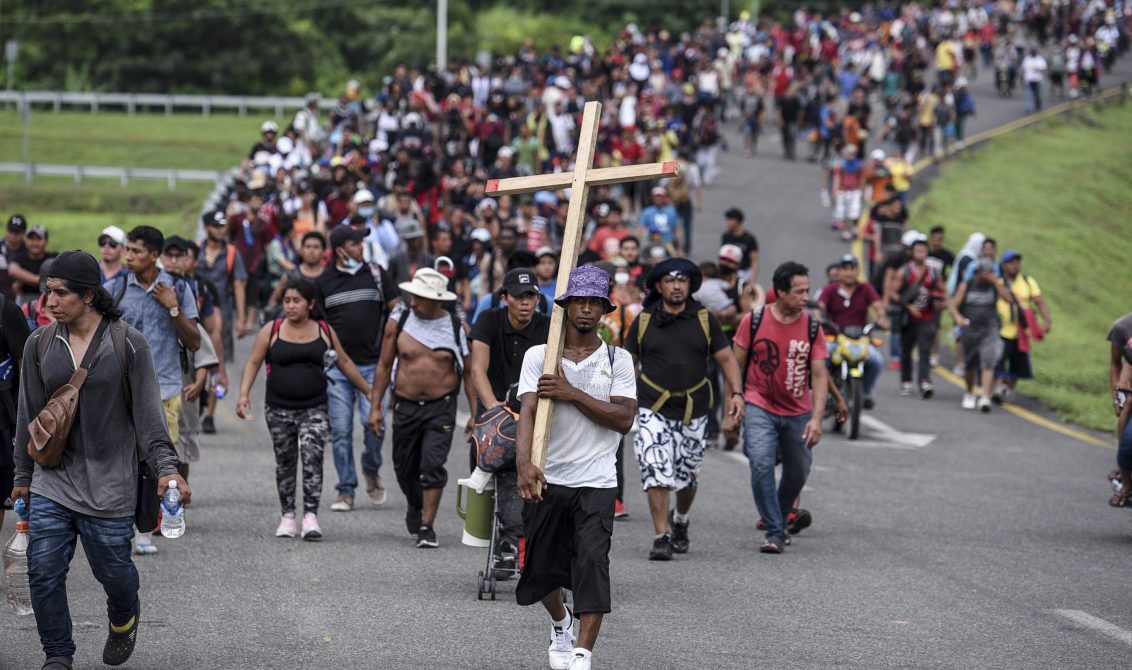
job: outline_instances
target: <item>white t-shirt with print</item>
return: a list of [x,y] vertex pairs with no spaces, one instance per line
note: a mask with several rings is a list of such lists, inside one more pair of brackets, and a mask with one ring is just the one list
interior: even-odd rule
[[[600,426],[587,417],[573,403],[557,402],[554,410],[544,475],[548,484],[571,487],[616,488],[616,452],[622,436],[613,430]],[[607,346],[603,345],[583,361],[577,364],[565,358],[561,359],[561,369],[570,384],[596,399],[608,402],[611,397],[636,398],[636,380],[631,355],[622,348],[614,348],[614,361],[611,369]],[[530,348],[525,355],[518,388],[519,396],[536,392],[545,359],[546,344]]]

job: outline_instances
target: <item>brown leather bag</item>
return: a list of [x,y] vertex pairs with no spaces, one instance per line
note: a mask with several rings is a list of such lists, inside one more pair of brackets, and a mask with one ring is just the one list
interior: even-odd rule
[[[109,322],[105,317],[95,332],[82,362],[72,375],[69,381],[54,392],[44,407],[29,424],[30,437],[27,449],[29,456],[43,468],[56,468],[61,461],[78,408],[79,395]],[[48,338],[42,347],[37,341],[37,352],[46,351],[46,346],[56,335],[59,325],[54,324],[44,328],[39,339]]]

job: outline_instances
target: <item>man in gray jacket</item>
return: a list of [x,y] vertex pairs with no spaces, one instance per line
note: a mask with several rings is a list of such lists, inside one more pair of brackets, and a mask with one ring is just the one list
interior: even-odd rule
[[[182,503],[189,503],[192,491],[178,473],[178,461],[170,439],[151,351],[143,335],[120,320],[111,295],[100,285],[97,260],[82,251],[60,253],[50,271],[46,306],[59,325],[39,329],[28,341],[24,351],[14,455],[16,469],[11,499],[22,498],[30,505],[28,572],[36,621],[46,659],[43,669],[69,670],[75,649],[66,590],[66,577],[77,539],[81,539],[93,574],[106,590],[110,631],[102,658],[107,665],[123,664],[133,652],[140,614],[139,576],[130,558],[140,455],[160,478],[158,488],[161,495],[172,480],[182,492]],[[79,397],[78,408],[60,463],[51,469],[36,465],[28,454],[29,425],[57,389],[68,382],[90,347],[95,347]],[[125,327],[125,355],[127,370],[121,369],[110,329]],[[40,337],[53,337],[40,356]],[[124,384],[129,384],[129,404]]]

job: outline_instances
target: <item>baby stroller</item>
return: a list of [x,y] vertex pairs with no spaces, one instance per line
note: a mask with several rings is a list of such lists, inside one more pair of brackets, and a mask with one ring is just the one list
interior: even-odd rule
[[504,534],[509,525],[514,536],[515,518],[521,507],[517,492],[517,474],[514,469],[515,457],[515,438],[517,431],[517,413],[504,405],[486,411],[477,417],[472,435],[473,471],[470,476],[457,482],[457,512],[466,522],[462,541],[465,545],[488,548],[485,568],[477,573],[477,597],[481,600],[489,598],[495,601],[497,582],[517,577],[521,569],[522,541],[512,542]]

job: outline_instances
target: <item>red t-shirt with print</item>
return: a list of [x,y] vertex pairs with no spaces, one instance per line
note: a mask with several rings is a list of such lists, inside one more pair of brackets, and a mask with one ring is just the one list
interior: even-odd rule
[[750,332],[752,313],[745,314],[737,328],[735,344],[747,350],[750,360],[744,385],[744,397],[747,402],[778,416],[798,416],[812,411],[812,394],[809,385],[809,374],[811,358],[819,360],[829,358],[824,335],[819,326],[812,353],[809,338],[809,314],[803,314],[792,323],[784,324],[776,316],[772,308],[768,307],[763,309],[763,316],[752,347]]

